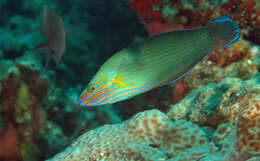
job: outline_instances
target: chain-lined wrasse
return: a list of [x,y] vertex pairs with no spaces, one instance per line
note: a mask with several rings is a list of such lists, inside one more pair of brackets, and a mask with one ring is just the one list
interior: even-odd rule
[[223,15],[205,26],[198,28],[174,30],[153,35],[149,38],[138,43],[132,45],[118,52],[105,62],[90,82],[87,87],[82,93],[77,101],[81,106],[93,106],[109,104],[125,100],[160,86],[162,86],[177,80],[185,76],[196,65],[213,50],[221,48],[224,48],[233,43],[240,37],[240,31],[237,25],[230,17]]

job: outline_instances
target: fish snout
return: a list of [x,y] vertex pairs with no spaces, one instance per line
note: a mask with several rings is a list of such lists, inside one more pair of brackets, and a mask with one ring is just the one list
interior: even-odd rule
[[108,104],[110,99],[110,89],[108,88],[104,88],[106,89],[101,89],[96,91],[92,93],[86,92],[79,97],[81,98],[78,98],[77,103],[78,103],[82,106],[96,106],[101,105]]

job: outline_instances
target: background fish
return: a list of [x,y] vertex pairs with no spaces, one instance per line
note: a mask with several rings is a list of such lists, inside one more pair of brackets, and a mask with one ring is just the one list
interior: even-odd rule
[[162,86],[177,80],[184,76],[209,53],[209,52],[218,48],[224,48],[236,41],[240,35],[240,31],[236,23],[232,19],[227,16],[221,16],[204,27],[192,29],[175,30],[168,32],[157,34],[139,43],[134,44],[129,47],[118,52],[104,63],[83,92],[77,102],[81,105],[86,106],[94,106],[114,103],[120,101],[127,99],[150,90],[159,86]]
[[44,5],[44,19],[43,24],[41,28],[41,30],[47,37],[47,42],[41,44],[36,47],[37,48],[45,48],[47,47],[50,51],[48,54],[46,62],[45,68],[47,68],[49,63],[50,57],[52,52],[55,53],[56,57],[56,65],[58,65],[62,57],[65,52],[66,48],[66,31],[65,31],[63,19],[53,11],[46,5]]

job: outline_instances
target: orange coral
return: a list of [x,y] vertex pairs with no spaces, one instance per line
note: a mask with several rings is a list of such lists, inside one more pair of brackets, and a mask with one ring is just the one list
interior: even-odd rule
[[181,29],[185,28],[181,25],[172,25],[172,26],[165,24],[161,23],[157,21],[158,22],[153,22],[146,24],[146,27],[148,31],[148,33],[152,35],[152,34],[156,34],[157,33],[169,31],[175,29]]
[[129,2],[133,8],[137,10],[139,18],[143,21],[147,21],[147,19],[152,19],[157,21],[160,20],[161,16],[161,14],[160,10],[157,9],[156,11],[155,7],[158,5],[159,5],[161,0],[129,0]]
[[242,33],[243,33],[248,36],[250,35],[250,40],[256,43],[260,43],[259,32],[258,32],[260,28],[260,10],[254,7],[260,2],[257,0],[229,0],[229,2],[225,4],[220,8],[219,13],[222,14],[232,14],[234,19],[235,19],[241,29]]
[[241,59],[250,58],[252,57],[252,54],[250,50],[249,43],[246,41],[242,39],[241,39],[236,42],[236,43],[231,45],[230,47],[223,49],[222,49],[215,51],[207,57],[210,60],[215,63],[219,66],[225,67],[226,66],[234,62],[241,60]]
[[3,160],[18,160],[19,156],[18,147],[18,135],[14,127],[10,122],[7,126],[7,128],[0,131],[0,161],[2,157]]
[[188,93],[192,91],[192,89],[188,88],[187,82],[185,81],[183,80],[185,79],[181,79],[181,80],[176,82],[175,84],[176,84],[174,89],[173,92],[173,101],[172,103],[173,105],[177,103],[183,99]]
[[[45,118],[44,112],[40,107],[40,100],[47,95],[48,84],[47,80],[40,77],[40,72],[31,68],[31,67],[26,65],[16,64],[15,68],[17,73],[13,72],[8,74],[2,79],[0,81],[2,88],[0,95],[0,104],[4,107],[0,109],[0,114],[5,122],[8,126],[7,128],[0,132],[2,136],[0,140],[0,160],[18,160],[23,158],[25,161],[27,156],[23,154],[34,155],[31,149],[24,149],[16,145],[19,141],[19,145],[24,145],[34,141],[35,137],[39,135],[38,131],[40,127],[44,124]],[[27,151],[24,153],[20,152],[22,151]],[[15,159],[9,159],[11,158],[17,158]]]
[[[152,24],[153,22],[157,23],[157,31],[161,31],[158,27],[164,28],[168,25],[170,26],[166,27],[171,29],[172,25],[180,24],[186,27],[196,27],[201,26],[206,24],[213,19],[218,17],[223,14],[227,14],[231,16],[238,24],[241,29],[243,36],[247,37],[251,41],[255,43],[260,43],[259,28],[260,30],[260,14],[258,0],[229,0],[226,2],[218,1],[214,4],[203,0],[197,1],[183,1],[149,0],[129,0],[130,3],[137,11],[141,20],[149,31],[151,31],[149,24]],[[144,22],[144,17],[147,19]]]

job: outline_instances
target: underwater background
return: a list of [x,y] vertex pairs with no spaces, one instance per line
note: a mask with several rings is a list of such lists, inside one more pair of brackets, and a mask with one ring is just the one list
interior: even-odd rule
[[[181,161],[260,161],[260,7],[260,0],[73,0],[58,0],[54,1],[34,0],[0,0],[0,161],[70,161]],[[153,34],[174,29],[193,28],[203,26],[223,14],[229,15],[238,25],[241,31],[239,40],[226,48],[217,50],[208,56],[185,77],[171,84],[153,90],[124,101],[108,105],[93,107],[82,107],[75,101],[102,64],[116,52]],[[48,68],[44,68],[49,50],[34,48],[47,40],[41,29],[44,17],[43,8],[46,4],[52,10],[63,18],[66,34],[66,50],[59,64],[55,64],[55,54],[52,54]]]

